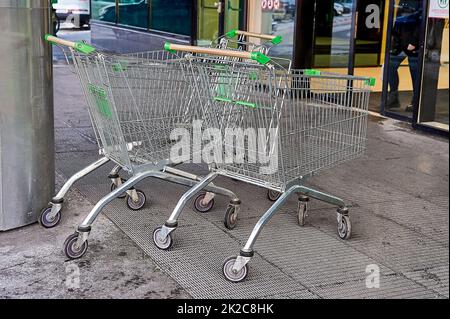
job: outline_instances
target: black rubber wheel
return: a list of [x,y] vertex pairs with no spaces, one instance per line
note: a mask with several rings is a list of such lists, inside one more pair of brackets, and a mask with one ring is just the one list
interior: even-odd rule
[[207,193],[202,193],[197,196],[194,201],[194,207],[198,212],[205,213],[211,210],[214,205],[214,198],[210,200],[208,204],[204,205],[202,202],[206,194]]
[[79,233],[75,233],[69,236],[68,236],[64,243],[64,252],[66,256],[70,259],[77,259],[82,257],[86,252],[88,248],[88,242],[86,241],[83,243],[81,247],[77,249],[75,245],[78,239]]
[[227,229],[231,230],[235,228],[237,223],[237,215],[235,206],[231,205],[229,206],[228,206],[224,216],[224,224]]
[[[112,181],[111,186],[110,188],[111,192],[115,190],[117,187]],[[124,192],[120,194],[117,198],[125,198],[127,194],[125,193],[127,192]],[[126,181],[127,180],[122,178],[121,181],[122,179],[122,183],[125,183]]]
[[307,215],[307,203],[305,202],[303,203],[299,203],[298,214],[298,222],[299,226],[303,227],[305,224],[306,219]]
[[236,283],[241,282],[247,277],[248,273],[248,268],[247,263],[238,273],[234,273],[232,269],[237,258],[237,257],[233,256],[226,258],[223,264],[222,271],[224,276],[228,281]]
[[351,238],[351,230],[352,232],[351,226],[351,222],[349,216],[344,215],[343,217],[342,215],[342,222],[340,223],[338,223],[338,234],[341,239],[346,240]]
[[158,248],[162,250],[168,250],[172,247],[173,243],[173,242],[172,238],[170,234],[163,240],[160,238],[160,234],[162,227],[157,227],[153,232],[153,239],[154,243],[157,247]]
[[61,218],[61,214],[60,210],[53,218],[51,218],[49,216],[51,212],[52,206],[47,206],[49,207],[44,208],[41,212],[38,220],[40,224],[41,225],[45,228],[52,228],[56,226],[60,222]]
[[267,196],[269,200],[274,202],[274,201],[278,200],[278,199],[281,195],[281,193],[276,191],[272,190],[269,189],[267,192]]
[[126,196],[127,198],[127,206],[132,210],[139,210],[144,206],[146,202],[146,198],[145,194],[141,191],[140,190],[136,190],[136,192],[138,196],[138,201],[133,201],[132,197],[128,195]]

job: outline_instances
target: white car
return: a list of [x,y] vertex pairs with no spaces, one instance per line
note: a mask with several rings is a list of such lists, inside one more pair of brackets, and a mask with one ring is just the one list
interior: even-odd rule
[[81,27],[89,23],[90,17],[90,0],[57,0],[57,2],[52,5],[56,12],[58,19],[62,22],[69,18],[77,27]]
[[335,16],[339,16],[343,14],[344,14],[345,10],[344,6],[342,4],[338,3],[334,3],[334,14]]

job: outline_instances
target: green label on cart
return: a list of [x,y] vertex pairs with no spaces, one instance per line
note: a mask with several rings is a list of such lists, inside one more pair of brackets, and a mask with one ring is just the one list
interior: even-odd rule
[[277,36],[271,40],[272,44],[276,45],[282,42],[283,40],[282,36]]
[[88,88],[93,97],[98,110],[100,114],[106,118],[111,118],[112,116],[111,110],[108,101],[106,91],[102,88],[101,87],[90,84],[89,83]]
[[233,38],[237,35],[237,31],[238,30],[234,29],[229,31],[225,34],[226,38],[230,39]]
[[126,71],[127,70],[126,63],[122,62],[117,62],[119,63],[115,63],[112,65],[113,71],[118,72],[122,71]]
[[375,86],[376,82],[376,79],[374,78],[370,78],[366,80],[366,84],[372,87]]
[[249,79],[254,81],[258,80],[258,73],[255,71],[253,71],[249,73]]

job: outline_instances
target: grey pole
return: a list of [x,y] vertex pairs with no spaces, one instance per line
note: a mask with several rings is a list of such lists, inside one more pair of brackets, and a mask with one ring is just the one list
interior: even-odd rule
[[6,230],[29,224],[37,221],[40,210],[45,207],[54,193],[55,168],[54,159],[54,140],[52,66],[51,48],[44,40],[44,34],[49,33],[51,29],[50,12],[50,0],[0,0],[0,230]]

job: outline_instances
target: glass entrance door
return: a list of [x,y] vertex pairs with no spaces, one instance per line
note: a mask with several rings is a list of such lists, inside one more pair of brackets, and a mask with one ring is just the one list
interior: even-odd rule
[[449,132],[449,28],[448,11],[449,5],[449,1],[430,0],[426,31],[425,48],[422,79],[421,96],[418,113],[418,123],[437,129]]
[[353,49],[352,42],[354,38],[354,16],[353,12],[354,8],[354,0],[315,0],[315,18],[313,50],[313,67],[318,68],[326,68],[330,71],[346,74],[349,73],[350,59],[354,54],[350,51]]
[[244,20],[245,0],[198,0],[198,22],[197,45],[209,45],[211,41],[222,35],[226,32],[232,29],[242,29],[245,24]]
[[395,0],[390,2],[390,24],[390,32],[388,32],[387,50],[384,67],[383,96],[383,112],[389,116],[400,117],[412,121],[413,116],[413,112],[419,100],[420,92],[420,57],[423,44],[422,30],[423,30],[424,1],[420,0]]

